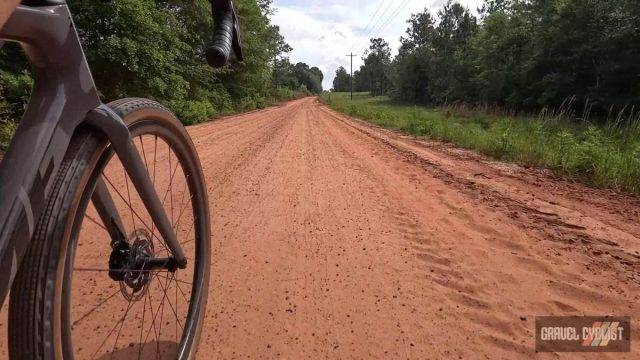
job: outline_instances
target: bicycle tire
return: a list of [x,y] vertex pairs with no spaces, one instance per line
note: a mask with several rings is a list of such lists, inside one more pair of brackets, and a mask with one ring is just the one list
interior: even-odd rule
[[[112,157],[113,153],[104,137],[91,128],[81,127],[75,133],[57,175],[42,216],[39,220],[33,238],[19,269],[12,287],[9,309],[9,351],[11,358],[42,359],[74,359],[74,350],[71,329],[71,279],[79,232],[96,182]],[[180,342],[176,347],[176,354],[178,359],[190,359],[195,356],[206,309],[210,263],[210,222],[207,194],[203,173],[195,148],[182,124],[163,106],[151,100],[130,97],[107,104],[125,121],[133,136],[140,136],[141,144],[143,135],[154,134],[157,142],[159,136],[168,143],[169,151],[173,150],[185,174],[185,185],[190,193],[194,230],[194,271],[188,310]]]

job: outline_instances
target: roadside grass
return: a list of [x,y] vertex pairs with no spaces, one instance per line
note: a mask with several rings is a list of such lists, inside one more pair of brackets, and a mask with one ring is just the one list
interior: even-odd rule
[[576,120],[562,111],[542,111],[539,116],[517,116],[488,109],[471,110],[467,107],[453,106],[434,108],[397,104],[384,97],[372,97],[365,93],[355,93],[353,103],[349,98],[349,93],[324,93],[319,99],[335,110],[370,122],[377,125],[416,136],[452,143],[457,146],[474,150],[499,160],[512,161],[527,167],[542,167],[550,169],[557,174],[601,188],[640,193],[640,114],[632,109],[611,116],[605,125],[596,125],[584,120]]
[[7,149],[17,126],[16,123],[8,121],[0,121],[0,152]]

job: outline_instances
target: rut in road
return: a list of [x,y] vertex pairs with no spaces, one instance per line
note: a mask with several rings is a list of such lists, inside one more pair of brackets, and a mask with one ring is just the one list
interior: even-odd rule
[[[213,247],[209,302],[199,350],[200,358],[395,358],[423,359],[456,358],[471,359],[556,358],[555,354],[534,354],[534,321],[536,315],[599,315],[640,316],[638,296],[640,261],[640,198],[592,189],[552,177],[548,173],[493,161],[450,145],[411,138],[336,113],[309,97],[264,110],[228,117],[189,128],[204,168],[212,213]],[[599,354],[599,358],[638,358],[640,349],[633,345],[631,354]],[[632,344],[640,339],[634,323]],[[86,324],[88,331],[101,324]],[[0,358],[7,357],[3,344]]]

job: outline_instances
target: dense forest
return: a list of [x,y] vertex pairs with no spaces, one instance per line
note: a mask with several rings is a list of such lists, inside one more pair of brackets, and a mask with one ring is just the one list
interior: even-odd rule
[[317,94],[322,92],[322,82],[324,77],[322,71],[316,67],[309,67],[307,64],[300,62],[296,64],[291,64],[288,58],[284,57],[276,60],[273,69],[273,83],[277,86],[292,89],[299,89],[302,91],[308,91]]
[[[486,0],[476,16],[470,10],[455,2],[449,1],[435,16],[426,9],[410,18],[397,55],[393,58],[388,44],[382,39],[372,39],[368,50],[363,57],[364,63],[354,74],[355,91],[370,91],[373,95],[385,94],[404,102],[432,105],[459,102],[474,104],[490,104],[517,110],[532,111],[544,108],[572,107],[572,111],[605,114],[640,107],[640,0]],[[350,75],[338,68],[334,90],[346,90],[343,85],[350,83]]]
[[[291,65],[286,56],[292,49],[284,40],[277,26],[270,23],[269,16],[274,11],[271,0],[234,0],[240,23],[246,60],[221,69],[211,69],[204,60],[203,53],[211,38],[211,13],[209,0],[120,0],[107,3],[99,1],[68,0],[97,85],[105,102],[119,98],[132,96],[153,98],[170,107],[187,124],[202,121],[222,114],[265,106],[273,101],[292,97],[299,92],[322,92],[322,71],[303,63]],[[26,61],[17,44],[5,44],[0,54],[0,116],[3,146],[24,109],[29,97],[32,81]]]

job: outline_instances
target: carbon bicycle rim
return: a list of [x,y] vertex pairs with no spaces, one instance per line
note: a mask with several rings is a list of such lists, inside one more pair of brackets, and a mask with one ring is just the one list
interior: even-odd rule
[[[188,261],[187,269],[174,271],[160,270],[149,271],[128,269],[121,271],[122,279],[116,282],[111,276],[115,270],[108,262],[113,252],[109,236],[90,199],[90,192],[85,191],[80,201],[70,236],[61,300],[61,337],[65,355],[83,359],[116,358],[159,359],[190,358],[195,352],[207,297],[209,262],[209,226],[207,196],[197,158],[182,136],[174,128],[154,117],[145,119],[159,109],[134,108],[134,111],[125,111],[123,118],[133,113],[134,123],[129,126],[138,150],[143,157],[150,177],[170,219]],[[130,256],[169,257],[170,253],[159,234],[120,162],[107,146],[96,166],[87,186],[93,186],[100,178],[104,181],[118,210],[128,238]]]

